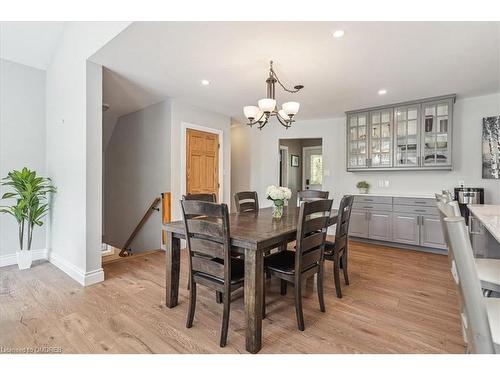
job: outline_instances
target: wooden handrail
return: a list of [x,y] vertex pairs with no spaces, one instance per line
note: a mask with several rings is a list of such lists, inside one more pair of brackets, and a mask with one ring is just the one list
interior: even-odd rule
[[128,248],[136,236],[150,216],[153,211],[159,211],[158,205],[162,199],[158,197],[154,199],[154,200],[147,210],[142,218],[129,237],[125,244],[122,248],[119,254],[122,258],[123,257],[131,255],[131,250]]

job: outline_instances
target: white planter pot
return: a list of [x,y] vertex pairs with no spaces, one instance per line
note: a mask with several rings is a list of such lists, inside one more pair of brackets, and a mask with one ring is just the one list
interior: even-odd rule
[[367,194],[368,192],[368,188],[358,188],[360,194]]
[[16,252],[17,263],[20,270],[28,269],[31,267],[32,261],[32,252],[27,250],[22,250]]

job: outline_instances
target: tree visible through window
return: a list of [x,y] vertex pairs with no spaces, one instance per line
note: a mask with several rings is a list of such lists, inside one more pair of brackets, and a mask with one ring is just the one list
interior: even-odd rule
[[310,164],[311,169],[310,184],[315,185],[321,185],[322,183],[323,170],[322,163],[322,155],[311,155],[310,160],[311,166]]

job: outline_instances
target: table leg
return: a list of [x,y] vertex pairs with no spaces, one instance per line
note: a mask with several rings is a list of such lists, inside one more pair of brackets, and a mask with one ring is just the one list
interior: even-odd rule
[[179,281],[180,271],[180,239],[173,237],[172,233],[168,231],[167,235],[166,248],[166,307],[172,308],[176,306],[178,302]]
[[263,257],[260,251],[245,249],[245,271],[244,294],[246,329],[246,350],[252,353],[257,353],[261,349],[262,327],[262,302],[263,280]]

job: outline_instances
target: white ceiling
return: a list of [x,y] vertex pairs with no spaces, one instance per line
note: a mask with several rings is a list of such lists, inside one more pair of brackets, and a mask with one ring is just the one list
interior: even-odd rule
[[45,70],[49,64],[63,31],[64,26],[64,22],[0,22],[0,57],[12,61],[40,69]]
[[[500,23],[450,22],[245,22],[135,22],[91,58],[108,68],[104,76],[104,98],[119,115],[134,111],[167,97],[178,97],[194,105],[242,119],[242,106],[252,104],[265,95],[265,80],[267,76],[269,59],[275,60],[275,69],[281,79],[289,85],[303,84],[305,88],[298,94],[290,95],[277,88],[277,99],[279,103],[292,99],[302,103],[298,119],[323,118],[340,114],[347,110],[453,93],[463,96],[471,96],[500,91]],[[330,34],[337,29],[345,29],[345,37],[334,39]],[[201,86],[200,79],[210,79],[210,86]],[[382,88],[387,89],[387,95],[379,96],[376,92]]]

